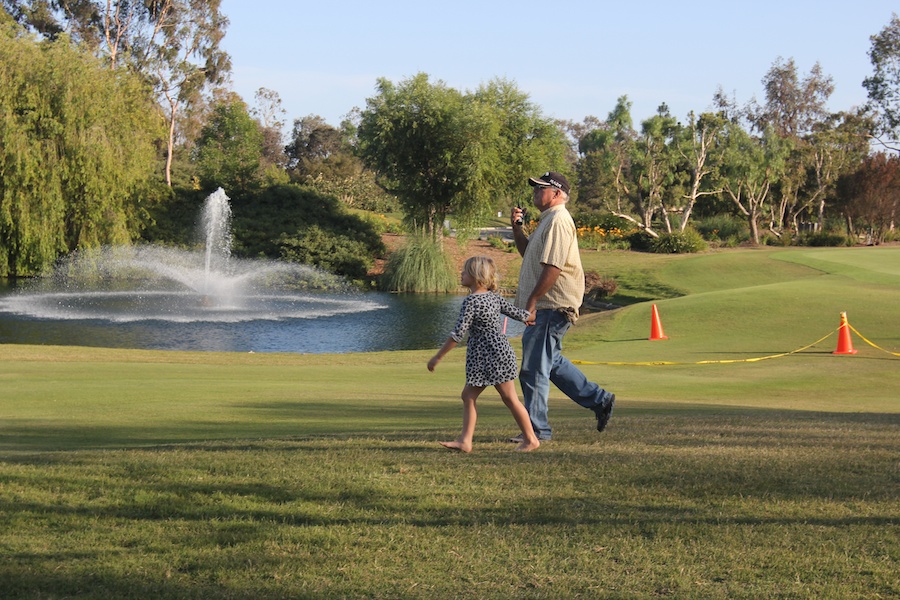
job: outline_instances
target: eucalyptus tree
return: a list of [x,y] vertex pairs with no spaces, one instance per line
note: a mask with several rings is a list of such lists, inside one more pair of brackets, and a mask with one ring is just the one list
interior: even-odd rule
[[[818,126],[809,137],[811,160],[808,165],[807,187],[804,191],[805,203],[798,209],[807,210],[816,218],[816,230],[824,230],[826,214],[826,204],[834,199],[837,182],[841,176],[855,169],[865,158],[869,152],[869,141],[875,125],[868,115],[846,112],[832,115],[829,119]],[[795,223],[798,213],[794,212],[791,217]]]
[[869,105],[879,114],[879,136],[888,136],[888,140],[877,138],[885,147],[900,152],[897,142],[900,138],[900,19],[895,12],[890,21],[878,34],[871,37],[871,45],[869,55],[874,71],[872,75],[864,79],[863,85],[868,91]]
[[283,107],[281,99],[277,92],[261,86],[254,94],[255,104],[250,110],[250,114],[257,119],[260,125],[263,137],[262,158],[265,170],[271,174],[274,170],[280,173],[286,183],[288,179],[284,171],[287,165],[287,157],[285,153],[283,139],[284,116],[286,112]]
[[632,182],[632,161],[637,134],[634,130],[630,112],[632,104],[626,96],[621,96],[605,121],[601,122],[593,117],[586,118],[583,125],[571,127],[577,139],[579,159],[577,164],[579,203],[591,209],[603,208],[615,214],[626,214],[636,187]]
[[34,275],[65,252],[107,244],[126,243],[136,237],[143,223],[145,207],[142,202],[155,159],[157,142],[163,137],[162,122],[138,76],[111,71],[62,35],[55,41],[38,42],[7,27],[1,27],[0,38],[0,138],[0,275]]
[[718,147],[720,137],[726,126],[727,120],[723,113],[703,113],[698,116],[692,110],[688,116],[688,124],[679,130],[674,147],[681,157],[689,176],[684,197],[685,203],[682,209],[680,231],[684,232],[690,220],[694,208],[700,198],[704,196],[721,194],[721,190],[712,185],[716,182],[721,161],[721,155]]
[[229,21],[220,10],[220,0],[153,0],[147,3],[152,27],[146,41],[135,53],[135,63],[140,71],[148,76],[166,113],[168,128],[165,169],[165,180],[168,185],[172,184],[171,170],[175,151],[178,117],[184,105],[197,101],[208,86],[221,84],[227,78],[231,68],[230,56],[219,47]]
[[787,158],[791,150],[791,144],[788,139],[778,135],[770,127],[759,137],[753,136],[736,123],[729,120],[722,135],[722,161],[721,180],[724,192],[731,200],[737,209],[747,220],[753,244],[759,244],[761,220],[771,213],[771,194],[773,185],[777,184],[783,174]]
[[[663,103],[658,109],[657,114],[642,122],[640,134],[634,147],[634,152],[632,161],[637,193],[632,196],[634,210],[640,217],[643,230],[653,232],[653,221],[656,215],[660,213],[666,232],[671,233],[672,229],[670,214],[679,208],[681,194],[672,194],[671,190],[677,185],[676,164],[678,157],[674,147],[676,138],[679,134],[680,125],[670,113],[667,106]],[[619,215],[629,219],[628,215]]]
[[793,58],[786,61],[779,57],[762,80],[765,91],[766,101],[762,107],[751,101],[747,108],[748,117],[758,134],[771,129],[774,134],[790,141],[791,152],[787,158],[783,175],[775,187],[778,202],[771,202],[771,218],[778,236],[785,227],[796,227],[796,217],[790,217],[811,209],[810,199],[801,197],[801,193],[807,186],[807,176],[816,156],[814,131],[821,130],[831,117],[826,107],[827,102],[834,89],[832,78],[824,74],[820,65],[816,63],[805,77],[801,79]]

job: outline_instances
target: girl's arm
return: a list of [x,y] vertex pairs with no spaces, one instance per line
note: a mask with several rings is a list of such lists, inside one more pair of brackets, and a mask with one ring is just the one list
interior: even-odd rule
[[428,370],[433,372],[438,363],[447,353],[458,345],[458,342],[452,338],[448,338],[440,349],[428,362]]
[[500,313],[522,322],[526,322],[530,318],[530,313],[526,310],[520,309],[501,296],[500,299]]

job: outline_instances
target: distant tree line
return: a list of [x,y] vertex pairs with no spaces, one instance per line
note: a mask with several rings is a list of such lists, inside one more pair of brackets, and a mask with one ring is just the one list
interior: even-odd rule
[[764,99],[740,104],[719,90],[707,111],[677,119],[664,104],[635,127],[628,96],[621,97],[604,120],[590,115],[580,122],[551,121],[513,82],[497,78],[465,94],[421,73],[401,82],[378,79],[373,96],[334,127],[315,114],[295,119],[285,138],[285,114],[277,92],[261,87],[251,105],[228,89],[230,58],[219,46],[229,24],[218,0],[0,1],[0,276],[38,275],[60,256],[83,247],[143,241],[189,244],[197,210],[205,195],[222,186],[234,203],[236,252],[309,262],[359,278],[383,252],[377,221],[360,214],[400,212],[417,245],[441,245],[449,218],[461,235],[513,204],[530,201],[524,178],[547,169],[563,171],[574,183],[572,208],[581,221],[609,217],[634,228],[642,239],[687,235],[702,219],[721,218],[743,221],[750,243],[792,243],[803,233],[865,234],[871,244],[895,238],[900,181],[897,143],[900,121],[900,21],[896,16],[871,40],[872,75],[864,80],[870,103],[835,114],[826,109],[834,84],[817,64],[804,76],[792,60],[777,59],[763,78]]

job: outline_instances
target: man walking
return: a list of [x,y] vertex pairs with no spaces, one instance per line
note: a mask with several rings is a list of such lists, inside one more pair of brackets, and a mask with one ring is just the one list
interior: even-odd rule
[[[539,225],[529,237],[523,230],[523,210],[517,207],[512,210],[512,228],[517,249],[523,258],[515,304],[531,313],[522,339],[523,351],[522,366],[519,377],[525,406],[529,414],[535,433],[540,440],[550,440],[552,433],[548,418],[548,401],[551,382],[572,400],[595,413],[599,433],[606,428],[614,406],[615,396],[589,380],[574,364],[562,355],[562,338],[578,317],[584,294],[584,278],[574,222],[566,207],[570,187],[566,177],[552,170],[539,178],[528,178],[533,190],[533,204],[541,213]],[[511,441],[522,441],[513,437]]]

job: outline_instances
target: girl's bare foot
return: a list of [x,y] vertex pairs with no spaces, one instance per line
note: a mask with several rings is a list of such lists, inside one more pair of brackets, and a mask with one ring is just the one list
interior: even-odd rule
[[472,445],[471,442],[463,442],[459,440],[457,440],[450,442],[438,442],[443,446],[447,448],[454,449],[466,453],[470,453],[472,449]]
[[536,438],[531,442],[524,440],[520,445],[516,447],[516,451],[524,452],[528,452],[537,449],[540,445],[540,441]]

